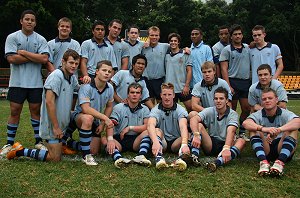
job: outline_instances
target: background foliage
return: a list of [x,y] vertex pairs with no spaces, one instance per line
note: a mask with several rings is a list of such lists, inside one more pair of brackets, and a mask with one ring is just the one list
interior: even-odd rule
[[[0,63],[1,67],[8,67],[8,63],[4,60],[4,46],[5,40],[8,34],[20,29],[19,17],[22,11],[26,9],[32,9],[36,11],[38,15],[38,24],[35,30],[49,40],[57,36],[57,20],[65,15],[73,21],[73,29],[72,34],[73,38],[81,42],[91,37],[91,23],[98,19],[102,20],[107,24],[112,19],[116,18],[121,19],[124,23],[124,29],[130,25],[134,24],[138,25],[141,29],[147,29],[149,26],[156,25],[161,28],[161,41],[166,43],[168,34],[172,32],[177,32],[183,37],[182,46],[190,46],[190,32],[193,27],[201,27],[204,32],[204,41],[211,46],[219,40],[217,34],[219,25],[231,25],[235,23],[241,24],[244,29],[244,42],[248,43],[252,40],[251,35],[251,30],[254,25],[259,24],[264,25],[267,30],[267,41],[278,44],[281,49],[284,58],[285,70],[294,71],[300,71],[300,2],[297,0],[288,0],[284,1],[276,0],[233,0],[233,3],[228,4],[223,0],[209,0],[205,4],[200,1],[194,0],[187,0],[183,1],[179,0],[131,0],[121,1],[99,0],[40,0],[36,1],[30,0],[0,0],[0,24],[1,28],[0,41]],[[124,30],[121,35],[124,36]]]

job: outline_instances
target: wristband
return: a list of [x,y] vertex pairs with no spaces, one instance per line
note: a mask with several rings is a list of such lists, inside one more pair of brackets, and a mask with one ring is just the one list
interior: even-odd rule
[[200,136],[200,132],[193,132],[194,136]]
[[129,126],[129,130],[133,130],[132,131],[134,130],[134,126]]
[[231,146],[227,145],[224,145],[223,148],[223,150],[227,149],[225,150],[230,149]]
[[188,141],[187,138],[182,138],[182,145],[185,144],[187,145]]
[[262,131],[263,126],[257,126],[257,131]]
[[108,136],[107,139],[108,141],[113,140],[113,136]]

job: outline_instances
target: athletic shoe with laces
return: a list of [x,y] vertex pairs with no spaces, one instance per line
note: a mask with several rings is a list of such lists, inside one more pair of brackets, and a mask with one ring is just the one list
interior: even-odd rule
[[211,172],[215,172],[217,168],[217,166],[215,162],[206,162],[205,164],[205,168]]
[[240,133],[239,136],[239,138],[241,138],[248,142],[250,141],[250,140],[246,133]]
[[284,162],[280,161],[281,160],[276,160],[273,165],[270,169],[270,174],[275,175],[273,176],[278,176],[283,175],[284,164],[285,166]]
[[135,157],[132,159],[133,162],[144,166],[149,167],[151,166],[151,161],[147,159],[144,155],[139,155]]
[[258,172],[258,173],[260,176],[269,175],[270,171],[270,165],[268,161],[266,160],[262,160],[264,161],[260,161],[260,168]]
[[178,159],[174,161],[171,165],[171,168],[172,166],[175,170],[182,171],[186,170],[187,166],[186,162],[182,159],[180,158],[178,158]]
[[201,166],[201,162],[199,161],[199,157],[193,154],[191,155],[192,161],[194,166]]
[[24,148],[19,142],[15,142],[17,143],[14,143],[11,149],[7,154],[6,156],[8,160],[15,159],[13,158],[17,157],[16,155],[17,151],[24,149]]
[[35,143],[35,149],[46,150],[47,152],[48,149],[47,148],[41,140],[40,143],[39,141],[36,145]]
[[62,145],[62,154],[67,155],[73,155],[77,153],[77,151],[71,148],[70,148],[66,145]]
[[11,144],[7,144],[3,146],[0,152],[0,156],[5,157],[7,154],[12,148]]
[[131,163],[131,160],[130,160],[126,158],[121,158],[117,159],[114,163],[115,167],[117,168],[121,168],[125,167]]
[[86,155],[83,159],[82,157],[82,162],[83,162],[87,165],[89,165],[94,166],[99,164],[95,161],[95,160],[93,156],[90,154]]
[[158,156],[160,157],[156,157],[156,168],[159,170],[166,168],[168,168],[168,165],[165,160],[162,156]]

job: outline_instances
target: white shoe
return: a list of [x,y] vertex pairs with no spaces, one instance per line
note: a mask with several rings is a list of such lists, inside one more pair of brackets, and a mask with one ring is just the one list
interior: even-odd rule
[[92,165],[90,166],[98,165],[98,164],[95,160],[93,156],[90,154],[86,155],[83,159],[82,157],[82,162],[83,162],[87,165]]
[[114,167],[120,168],[124,167],[131,163],[131,160],[130,160],[126,158],[120,158],[116,160],[114,164],[116,166]]
[[35,149],[44,150],[48,151],[47,147],[46,147],[42,141],[38,142],[40,143],[35,144]]
[[139,155],[135,157],[131,160],[136,163],[144,166],[149,167],[151,166],[151,161],[147,159],[144,155]]
[[279,175],[277,176],[283,175],[284,163],[282,161],[278,160],[276,160],[270,170],[270,174],[271,174],[275,176]]
[[0,156],[2,157],[5,156],[6,158],[7,153],[12,149],[12,145],[8,144],[7,144],[3,146],[0,152]]
[[180,158],[178,158],[174,163],[173,162],[171,166],[175,169],[179,171],[183,171],[186,170],[187,166],[186,162]]
[[261,176],[268,175],[270,171],[270,165],[268,161],[266,160],[262,160],[264,161],[260,161],[260,168],[258,172],[259,175]]
[[159,157],[155,160],[157,161],[156,164],[156,168],[160,170],[164,168],[167,168],[168,166],[168,165],[163,157]]

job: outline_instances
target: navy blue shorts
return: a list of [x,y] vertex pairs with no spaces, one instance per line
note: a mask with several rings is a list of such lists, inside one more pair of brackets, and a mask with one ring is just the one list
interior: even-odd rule
[[[270,145],[270,151],[268,155],[266,157],[268,161],[272,161],[274,162],[279,156],[278,149],[278,145],[281,139],[282,138],[276,138],[278,139],[274,139]],[[294,154],[294,152],[292,155],[288,157],[286,162],[290,161],[292,158]]]
[[160,94],[161,92],[161,86],[164,81],[164,78],[158,78],[160,79],[147,80],[146,82],[147,88],[149,92],[150,98],[153,98],[161,100]]
[[130,151],[134,151],[133,148],[133,144],[134,142],[137,137],[137,135],[125,135],[122,141],[120,138],[120,135],[114,135],[114,139],[118,141],[121,144],[122,148],[122,152]]
[[241,98],[248,98],[249,89],[251,85],[251,80],[249,79],[245,79],[229,78],[229,80],[231,87],[235,90],[235,94],[233,96],[233,100],[237,100]]
[[23,104],[26,99],[29,103],[40,103],[42,102],[42,98],[43,88],[29,88],[13,87],[9,87],[8,96],[7,94],[7,99],[12,102],[20,104]]
[[177,102],[178,102],[178,98],[181,102],[184,102],[190,100],[191,100],[192,97],[191,92],[191,90],[187,96],[186,94],[186,96],[181,93],[175,93],[175,96],[174,101]]
[[225,146],[225,141],[219,140],[218,138],[210,136],[212,143],[212,147],[211,151],[207,151],[203,150],[204,154],[207,156],[216,156],[222,151],[224,144]]

